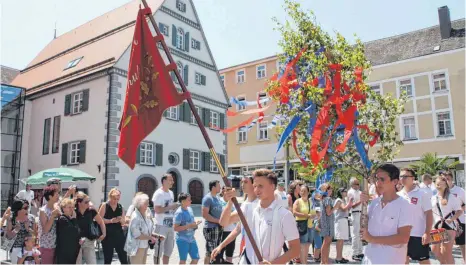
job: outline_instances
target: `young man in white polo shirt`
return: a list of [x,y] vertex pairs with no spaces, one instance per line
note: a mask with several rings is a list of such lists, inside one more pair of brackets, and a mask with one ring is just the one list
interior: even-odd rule
[[[364,250],[364,255],[363,264],[402,264],[406,262],[407,250],[407,244],[409,240],[412,226],[414,222],[412,212],[414,211],[408,201],[396,194],[396,185],[398,184],[400,172],[398,168],[391,164],[382,164],[376,171],[376,184],[383,195],[375,199],[369,204],[368,211],[368,229],[361,229],[361,238],[369,243]],[[360,198],[365,201],[368,199],[368,194],[363,194]]]
[[419,188],[413,183],[416,178],[415,171],[409,168],[405,168],[401,170],[400,178],[404,187],[400,192],[396,193],[407,200],[411,205],[413,209],[411,214],[413,215],[414,219],[413,227],[412,227],[408,244],[406,264],[409,264],[409,258],[419,261],[420,264],[430,264],[429,255],[430,250],[429,246],[430,236],[430,231],[433,225],[433,219],[431,199],[431,194],[426,192]]
[[436,190],[435,183],[433,183],[433,179],[431,175],[429,174],[423,174],[421,178],[422,182],[419,186],[421,190],[426,192],[427,193],[431,196],[433,196],[436,192]]
[[351,187],[348,191],[347,195],[348,197],[348,201],[352,199],[354,203],[351,209],[350,208],[352,227],[351,235],[352,237],[352,259],[356,261],[361,261],[364,256],[362,252],[363,251],[362,246],[362,242],[360,236],[360,224],[362,205],[361,207],[360,194],[361,194],[359,180],[354,177],[350,179],[350,183]]
[[287,194],[285,190],[285,182],[281,181],[283,182],[278,182],[278,185],[276,190],[275,191],[275,195],[277,199],[278,200],[279,200],[282,206],[288,209],[289,208]]
[[[295,219],[291,212],[280,205],[280,204],[275,198],[274,192],[277,185],[277,178],[269,169],[259,169],[254,171],[253,175],[254,179],[254,192],[257,196],[259,200],[259,204],[253,212],[252,221],[250,225],[254,238],[263,257],[263,261],[259,262],[255,254],[251,244],[246,245],[245,254],[241,258],[239,264],[285,264],[299,255],[300,251],[299,234],[297,228]],[[289,250],[282,254],[282,246],[287,241]]]
[[[447,171],[442,173],[442,174],[447,180],[448,185],[450,189],[451,194],[459,199],[463,212],[465,211],[465,190],[462,188],[455,185],[453,179],[453,173],[449,171]],[[463,233],[459,236],[455,238],[455,244],[458,245],[461,250],[464,262],[466,262],[465,251],[465,216],[466,215],[462,214],[458,219],[463,230]]]

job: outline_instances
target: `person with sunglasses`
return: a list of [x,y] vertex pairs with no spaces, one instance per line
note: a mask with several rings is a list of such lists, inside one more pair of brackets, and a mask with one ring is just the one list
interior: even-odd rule
[[430,238],[430,233],[433,223],[433,218],[431,200],[431,195],[416,186],[414,182],[417,177],[413,169],[407,168],[402,168],[400,177],[404,189],[398,192],[398,195],[404,198],[412,205],[413,209],[412,215],[415,217],[408,244],[407,258],[406,263],[408,263],[409,259],[419,261],[420,264],[430,264],[430,250],[429,246]]
[[102,218],[95,209],[89,208],[90,200],[89,196],[82,192],[78,192],[76,195],[76,217],[80,230],[80,236],[84,241],[81,246],[76,263],[78,264],[82,264],[83,258],[87,264],[96,264],[95,246],[95,238],[91,235],[91,231],[90,227],[95,220],[100,227],[102,235],[97,240],[102,241],[106,235],[106,227]]
[[352,259],[356,261],[361,261],[364,257],[363,253],[362,242],[360,236],[360,223],[362,206],[361,204],[360,197],[361,193],[359,180],[353,176],[350,180],[351,187],[347,193],[348,200],[352,200],[353,204],[349,211],[351,213],[352,231],[351,229],[352,241]]
[[[361,238],[369,243],[364,250],[364,255],[363,264],[403,264],[406,262],[407,250],[407,246],[414,221],[413,212],[413,208],[408,201],[396,194],[396,186],[399,181],[400,171],[397,167],[391,164],[381,164],[376,171],[376,186],[381,189],[382,195],[371,202],[368,207],[368,227],[361,230]],[[368,193],[363,193],[360,198],[362,202],[366,202],[369,198]]]

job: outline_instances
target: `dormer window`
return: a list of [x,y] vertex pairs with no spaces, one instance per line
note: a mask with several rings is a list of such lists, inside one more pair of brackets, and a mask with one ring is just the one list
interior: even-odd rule
[[84,57],[79,57],[79,58],[72,60],[68,63],[64,70],[68,70],[67,69],[75,67],[82,59]]
[[186,12],[186,5],[183,1],[179,0],[177,0],[176,5],[178,10],[182,12]]

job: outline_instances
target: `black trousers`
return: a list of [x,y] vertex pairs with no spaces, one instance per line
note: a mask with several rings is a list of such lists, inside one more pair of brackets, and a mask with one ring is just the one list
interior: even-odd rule
[[107,236],[102,242],[102,246],[104,257],[104,264],[111,264],[113,256],[114,250],[117,252],[119,260],[121,264],[128,264],[128,259],[126,251],[124,249],[125,242],[125,238],[122,230],[120,234],[120,232],[118,232],[107,234]]

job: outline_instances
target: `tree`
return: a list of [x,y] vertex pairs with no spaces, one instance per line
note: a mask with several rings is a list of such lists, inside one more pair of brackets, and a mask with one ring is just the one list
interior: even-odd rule
[[[360,93],[365,95],[368,99],[358,101],[352,96],[341,105],[341,114],[349,110],[351,106],[356,106],[359,114],[356,119],[359,125],[366,124],[371,132],[376,132],[380,136],[377,142],[378,146],[369,158],[372,163],[392,160],[402,144],[395,129],[396,118],[404,111],[405,96],[403,95],[398,99],[388,95],[380,95],[371,90],[365,82],[370,72],[370,63],[364,55],[364,44],[356,38],[355,44],[350,44],[339,32],[334,39],[318,25],[312,12],[306,12],[301,9],[299,4],[289,0],[285,0],[284,6],[291,20],[282,25],[275,17],[276,29],[283,35],[279,43],[284,53],[279,56],[281,73],[285,66],[301,52],[301,56],[296,65],[296,81],[291,89],[287,92],[289,101],[284,100],[283,84],[278,79],[272,79],[268,82],[266,90],[274,101],[278,102],[276,113],[285,119],[277,127],[277,134],[281,135],[286,127],[296,115],[300,115],[301,119],[296,128],[296,144],[299,156],[306,161],[312,161],[310,150],[313,136],[308,134],[309,123],[311,118],[305,111],[311,101],[315,106],[317,114],[326,106],[329,95],[322,86],[321,81],[327,74],[331,81],[336,75],[336,71],[330,69],[329,65],[341,65],[341,78],[352,90],[347,90],[342,87],[338,89],[342,97],[351,93]],[[332,137],[326,157],[317,164],[309,163],[310,170],[306,170],[305,177],[312,181],[330,167],[336,168],[335,175],[339,172],[354,172],[363,177],[370,176],[370,170],[362,161],[354,143],[348,143],[345,150],[341,152],[336,151],[338,146],[343,142],[344,134],[332,132],[332,125],[335,125],[339,117],[336,106],[332,106],[328,111],[330,117],[330,127],[324,128],[318,151],[323,149],[323,142]],[[358,133],[363,143],[368,143],[375,137],[367,131],[359,128]],[[364,69],[359,79],[355,74],[360,68]],[[331,88],[331,93],[335,94],[337,90],[334,82]]]
[[449,160],[453,158],[447,156],[442,158],[438,158],[437,153],[426,153],[421,156],[421,159],[416,163],[409,166],[414,169],[419,176],[425,174],[436,175],[441,171],[454,169],[459,163],[459,160],[449,164]]

